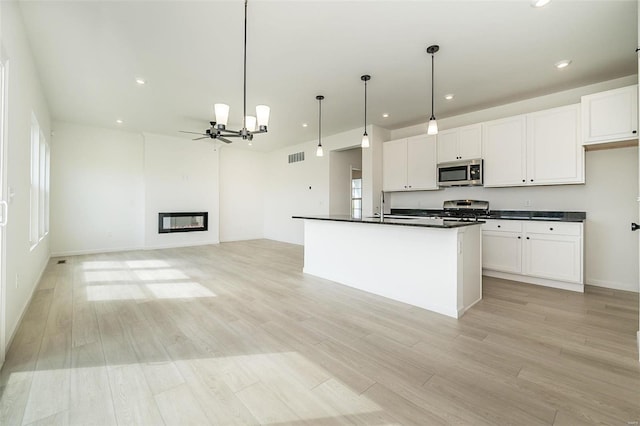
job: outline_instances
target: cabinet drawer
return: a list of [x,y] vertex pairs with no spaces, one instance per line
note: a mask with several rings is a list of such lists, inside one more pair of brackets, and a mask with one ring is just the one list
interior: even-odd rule
[[488,219],[482,227],[483,231],[493,231],[516,232],[522,232],[522,222],[513,220],[494,220]]
[[529,233],[533,233],[555,235],[582,236],[582,224],[578,223],[567,223],[565,222],[561,223],[549,221],[536,222],[530,221],[525,224],[525,232]]

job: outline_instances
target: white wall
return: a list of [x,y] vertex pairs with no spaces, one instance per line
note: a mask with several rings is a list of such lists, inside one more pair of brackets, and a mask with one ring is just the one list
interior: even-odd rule
[[51,155],[51,223],[52,235],[51,250],[56,255],[62,255],[104,251],[139,249],[144,245],[144,145],[142,135],[123,131],[90,127],[60,122],[55,122]]
[[[213,143],[208,140],[195,141],[172,137],[144,133],[145,216],[145,248],[157,248],[212,244],[219,243],[219,181],[218,177],[219,161],[218,152]],[[158,213],[163,212],[204,212],[208,212],[208,231],[158,234]]]
[[330,196],[330,215],[351,215],[351,169],[362,169],[362,148],[354,148],[340,151],[335,150],[329,152],[330,158],[330,186],[329,190]]
[[[206,141],[194,141],[171,137],[92,127],[55,121],[52,149],[51,186],[51,214],[52,254],[56,256],[75,254],[218,243],[218,231],[218,154],[213,145]],[[209,211],[209,231],[203,232],[158,234],[158,212]]]
[[220,156],[220,241],[232,241],[264,238],[264,221],[265,213],[264,204],[267,154],[244,149],[239,149],[230,145],[219,148]]
[[15,194],[9,201],[9,222],[6,228],[5,276],[6,280],[4,307],[6,310],[4,335],[8,343],[12,336],[35,288],[49,257],[49,236],[45,237],[33,250],[30,249],[29,236],[30,186],[30,148],[31,114],[34,113],[45,136],[50,141],[50,120],[48,108],[25,34],[20,13],[16,2],[1,2],[0,13],[1,42],[8,59],[8,84],[7,149],[6,174],[8,187],[3,189],[4,194],[8,194],[7,190]]
[[[293,215],[328,215],[330,202],[330,151],[357,147],[361,144],[362,129],[360,128],[323,138],[322,143],[324,149],[325,157],[315,157],[317,139],[275,151],[267,154],[267,187],[265,193],[265,238],[298,244],[304,244],[303,220],[291,219]],[[370,215],[377,204],[372,192],[380,193],[381,181],[373,178],[381,174],[381,133],[386,134],[386,131],[371,125],[368,131],[372,142],[370,148],[362,150],[363,192],[363,215]],[[288,164],[288,154],[305,151],[305,161]]]

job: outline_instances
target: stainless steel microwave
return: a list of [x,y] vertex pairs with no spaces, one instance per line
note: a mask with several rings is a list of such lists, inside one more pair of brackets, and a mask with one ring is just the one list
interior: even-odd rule
[[472,159],[474,160],[469,160],[441,163],[437,167],[437,177],[439,186],[483,186],[483,159]]

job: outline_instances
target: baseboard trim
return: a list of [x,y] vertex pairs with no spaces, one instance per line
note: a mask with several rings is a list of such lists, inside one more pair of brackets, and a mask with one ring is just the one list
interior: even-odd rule
[[96,249],[76,250],[56,252],[51,252],[51,257],[60,257],[71,256],[84,255],[95,254],[116,252],[129,251],[143,250],[145,247],[122,247],[120,248],[104,248]]
[[586,284],[594,286],[612,289],[619,290],[628,291],[638,293],[640,290],[636,284],[636,288],[631,288],[631,286],[623,283],[603,280],[593,279],[589,279]]
[[481,273],[485,276],[498,278],[538,285],[560,289],[584,293],[584,285],[582,284],[558,281],[551,280],[523,275],[513,274],[483,269]]
[[188,243],[172,244],[152,246],[146,246],[141,250],[154,250],[165,249],[176,248],[191,247],[209,245],[215,245],[220,244],[220,240],[211,240],[213,241],[192,242]]
[[18,320],[15,324],[14,328],[9,334],[10,338],[6,341],[5,350],[5,357],[8,352],[12,344],[18,329],[32,301],[33,297],[48,266],[52,256],[49,255],[40,272],[34,284],[30,294],[22,309],[22,311]]
[[59,257],[96,254],[117,252],[164,249],[175,248],[179,248],[197,246],[219,244],[220,240],[212,240],[214,241],[193,242],[189,243],[171,244],[152,246],[140,246],[132,247],[110,248],[78,250],[56,252],[52,253],[50,257]]

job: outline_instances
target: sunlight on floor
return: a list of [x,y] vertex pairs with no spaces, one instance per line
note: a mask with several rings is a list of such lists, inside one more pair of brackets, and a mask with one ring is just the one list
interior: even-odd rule
[[94,285],[86,286],[86,296],[88,301],[144,300],[155,299],[185,299],[211,297],[216,297],[215,294],[205,287],[195,282],[182,282],[168,283],[165,282],[161,283],[127,284]]
[[[178,405],[186,405],[202,412],[193,414],[194,418],[207,418],[211,421],[229,416],[235,417],[239,410],[246,410],[261,424],[287,422],[314,421],[328,423],[336,422],[345,416],[353,416],[362,422],[383,425],[395,424],[384,421],[382,408],[370,399],[352,390],[324,369],[296,352],[283,352],[232,356],[228,357],[187,359],[162,364],[163,369],[150,368],[154,360],[132,364],[98,365],[81,365],[75,368],[12,373],[0,400],[0,408],[5,407],[18,391],[24,391],[25,380],[32,379],[24,421],[37,421],[61,413],[68,414],[70,419],[92,415],[103,418],[120,418],[132,411],[143,413],[158,412],[164,417],[182,409]],[[140,384],[140,380],[158,383],[156,375],[163,371],[172,371],[183,386],[159,389],[154,394],[152,388]],[[120,412],[123,406],[112,398],[111,389],[118,389],[119,398],[128,401],[125,412]],[[50,392],[54,379],[56,388],[65,390],[51,401]],[[107,401],[94,409],[102,412],[90,413],[96,401]],[[138,379],[123,380],[123,372]],[[33,389],[37,383],[41,388]],[[91,398],[84,397],[87,392]]]

